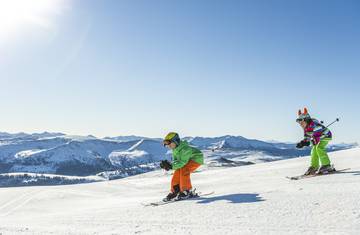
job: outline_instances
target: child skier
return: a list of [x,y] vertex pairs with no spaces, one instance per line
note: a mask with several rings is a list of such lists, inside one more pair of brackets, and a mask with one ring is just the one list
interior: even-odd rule
[[297,121],[304,130],[304,139],[296,145],[297,148],[301,148],[312,145],[311,158],[311,164],[307,171],[306,171],[304,175],[321,174],[326,174],[335,170],[331,165],[330,160],[327,154],[326,150],[326,146],[332,138],[332,134],[330,130],[321,124],[318,120],[311,118],[306,108],[304,108],[304,111],[298,110],[298,116]]
[[171,183],[171,192],[164,199],[165,201],[175,199],[185,199],[190,197],[195,196],[191,190],[192,188],[190,177],[190,174],[195,171],[198,167],[204,163],[203,154],[200,150],[190,146],[186,141],[181,141],[179,135],[171,131],[164,139],[163,144],[171,149],[173,154],[172,163],[166,160],[161,162],[160,167],[167,171],[171,169],[175,171],[172,178]]

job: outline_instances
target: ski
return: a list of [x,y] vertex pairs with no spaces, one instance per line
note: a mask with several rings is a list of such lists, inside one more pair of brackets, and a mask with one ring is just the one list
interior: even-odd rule
[[334,174],[341,173],[345,171],[350,170],[350,168],[344,168],[346,169],[342,169],[327,173],[328,174],[322,174],[306,175],[290,176],[292,177],[288,176],[285,177],[288,179],[293,180],[297,180],[309,178],[320,176],[322,176]]
[[154,202],[148,203],[142,203],[142,205],[146,207],[151,206],[158,206],[165,205],[171,203],[182,201],[189,200],[211,195],[215,193],[214,191],[206,193],[198,192],[197,193],[197,194],[189,198],[183,199],[176,199],[168,201],[161,200],[161,201]]

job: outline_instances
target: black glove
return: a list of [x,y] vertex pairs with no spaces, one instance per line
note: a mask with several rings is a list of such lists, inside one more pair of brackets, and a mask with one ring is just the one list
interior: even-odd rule
[[302,140],[301,142],[297,143],[296,148],[302,148],[306,146],[309,146],[310,144],[310,142],[306,140]]
[[303,141],[303,146],[307,146],[305,147],[310,146],[310,141],[304,140]]
[[296,144],[296,148],[300,149],[304,147],[302,143],[302,141]]
[[170,171],[168,170],[172,169],[172,164],[167,160],[163,160],[162,162],[161,160],[160,166],[161,168],[167,171]]

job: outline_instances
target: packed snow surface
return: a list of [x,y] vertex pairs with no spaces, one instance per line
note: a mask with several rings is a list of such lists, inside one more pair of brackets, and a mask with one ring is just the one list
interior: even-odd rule
[[216,192],[205,197],[154,207],[145,207],[141,204],[160,200],[168,193],[171,174],[159,170],[118,180],[76,185],[0,188],[0,234],[155,234],[302,234],[360,234],[360,147],[331,153],[330,156],[337,169],[352,168],[343,173],[292,181],[285,177],[303,173],[308,166],[309,157],[298,158],[231,168],[213,168],[206,171],[204,166],[192,175],[193,186],[202,192]]

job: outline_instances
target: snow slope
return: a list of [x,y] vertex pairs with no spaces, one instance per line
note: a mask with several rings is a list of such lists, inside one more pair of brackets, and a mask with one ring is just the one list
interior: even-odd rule
[[337,169],[351,167],[350,171],[340,174],[316,177],[293,182],[284,177],[288,175],[296,175],[302,173],[308,165],[308,157],[223,169],[202,170],[192,175],[193,183],[200,191],[207,192],[214,190],[215,194],[202,198],[174,203],[157,207],[145,207],[140,203],[160,200],[167,192],[171,175],[160,171],[156,171],[123,179],[89,184],[58,186],[0,188],[0,231],[3,235],[12,234],[173,234],[318,234],[352,234],[356,235],[360,233],[360,148],[330,153],[331,158]]

